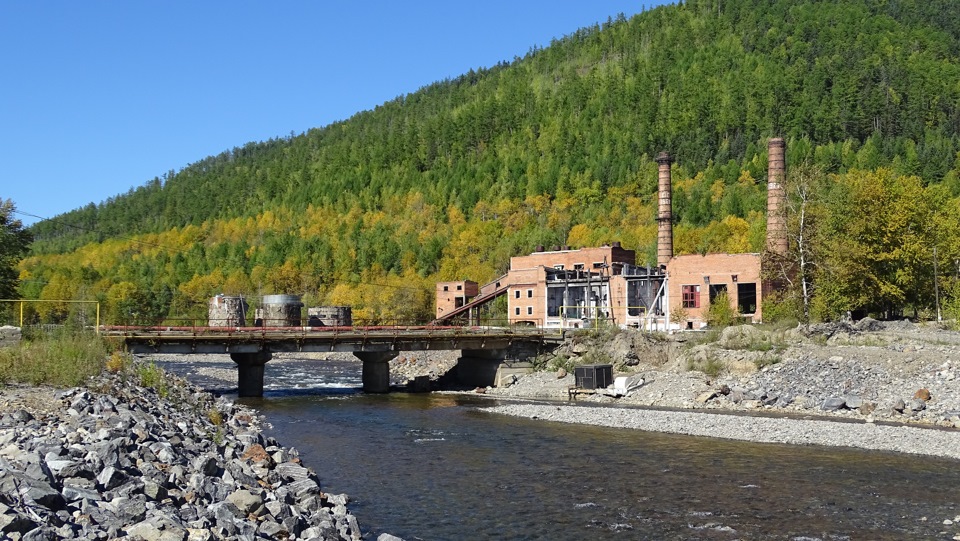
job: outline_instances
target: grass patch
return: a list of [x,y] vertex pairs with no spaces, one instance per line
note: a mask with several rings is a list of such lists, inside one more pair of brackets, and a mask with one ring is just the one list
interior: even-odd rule
[[0,349],[0,383],[26,383],[36,385],[49,385],[57,387],[74,387],[82,384],[90,377],[101,373],[105,367],[110,346],[97,335],[87,332],[74,332],[64,330],[50,335],[42,335],[24,340],[15,347]]
[[135,370],[141,386],[155,389],[161,398],[167,398],[170,392],[168,380],[163,370],[158,367],[153,363],[141,363],[134,366]]
[[690,359],[687,363],[687,371],[699,371],[712,378],[715,378],[727,371],[725,363],[713,355],[710,355],[703,359]]
[[760,357],[754,361],[754,364],[758,370],[770,366],[777,364],[783,360],[777,355],[769,355],[765,354]]

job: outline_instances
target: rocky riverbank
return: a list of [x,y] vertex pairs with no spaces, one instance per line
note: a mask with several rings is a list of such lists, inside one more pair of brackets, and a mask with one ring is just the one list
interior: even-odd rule
[[[615,376],[623,377],[625,392],[606,390],[578,396],[578,405],[614,405],[691,410],[691,413],[631,408],[594,408],[528,405],[499,407],[491,411],[543,419],[756,441],[847,446],[960,458],[960,375],[960,333],[904,321],[884,323],[869,319],[854,323],[839,323],[784,330],[771,330],[751,326],[733,327],[709,334],[680,333],[670,336],[630,331],[579,333],[541,363],[547,370],[519,376],[509,385],[485,390],[490,396],[506,398],[568,400],[568,388],[576,384],[572,368],[576,364],[612,364]],[[781,419],[752,415],[701,415],[694,412],[767,414]],[[880,422],[911,425],[929,429],[880,426]],[[831,419],[856,423],[830,423]]]
[[[9,386],[0,389],[0,462],[0,538],[18,540],[77,539],[123,539],[153,541],[184,541],[278,539],[358,540],[363,536],[356,518],[347,510],[347,495],[323,493],[317,474],[300,462],[297,451],[261,434],[257,413],[197,389],[183,380],[164,374],[147,388],[134,384],[131,374],[105,374],[86,387],[67,390]],[[383,533],[383,540],[398,539]]]

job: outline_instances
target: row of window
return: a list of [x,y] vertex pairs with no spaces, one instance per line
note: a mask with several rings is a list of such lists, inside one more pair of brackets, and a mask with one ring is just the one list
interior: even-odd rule
[[[594,262],[592,265],[593,269],[600,269],[605,268],[609,265],[603,262]],[[584,270],[586,266],[582,263],[577,263],[573,265],[573,270]],[[565,270],[565,265],[561,264],[557,264],[552,267],[558,270]]]
[[[526,294],[527,298],[533,298],[533,291],[532,289],[528,289],[526,290],[527,296]],[[521,298],[521,291],[519,290],[515,290],[515,296],[516,300]]]
[[[527,315],[532,315],[533,313],[533,308],[532,306],[528,306],[526,310]],[[521,316],[521,307],[515,307],[515,315],[519,316],[520,314]]]

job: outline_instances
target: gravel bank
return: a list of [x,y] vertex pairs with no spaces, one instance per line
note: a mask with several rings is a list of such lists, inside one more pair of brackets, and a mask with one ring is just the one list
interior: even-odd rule
[[[356,541],[363,537],[356,518],[347,510],[348,496],[323,492],[317,475],[301,463],[297,451],[261,434],[259,416],[251,410],[203,392],[179,378],[164,374],[152,388],[135,385],[133,375],[103,375],[82,388],[63,390],[29,386],[0,388],[0,539],[23,540],[70,539],[123,539],[146,541],[211,541],[233,539],[319,539],[333,541]],[[379,539],[398,539],[385,533]]]
[[494,413],[550,421],[582,424],[758,442],[849,447],[960,459],[960,432],[951,430],[939,430],[914,427],[814,420],[776,418],[710,413],[563,405],[513,404],[492,407],[484,410]]

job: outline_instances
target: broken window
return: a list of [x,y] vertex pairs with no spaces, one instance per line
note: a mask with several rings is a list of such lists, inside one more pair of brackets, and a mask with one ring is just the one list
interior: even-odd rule
[[700,300],[699,296],[700,290],[700,285],[684,285],[682,288],[682,308],[700,308]]
[[709,295],[710,303],[713,303],[717,296],[727,293],[727,284],[711,284],[709,287]]
[[738,311],[742,314],[752,314],[756,313],[757,305],[757,292],[756,283],[738,283],[737,291],[738,299]]

